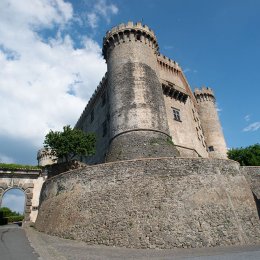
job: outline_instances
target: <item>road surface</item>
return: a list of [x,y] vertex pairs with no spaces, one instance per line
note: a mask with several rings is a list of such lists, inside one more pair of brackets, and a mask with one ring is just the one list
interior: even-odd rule
[[14,225],[10,225],[0,226],[0,259],[3,260],[17,260],[15,259],[24,260],[22,259],[30,260],[34,260],[39,259],[33,248],[31,246],[26,236],[25,230],[18,226],[18,225],[12,224]]
[[33,260],[37,259],[42,260],[102,260],[120,259],[131,260],[135,259],[142,260],[148,259],[157,260],[180,260],[178,259],[187,260],[260,260],[260,245],[250,246],[224,247],[211,248],[193,249],[153,250],[155,249],[131,249],[100,246],[92,246],[88,245],[83,242],[63,239],[38,232],[32,228],[28,228],[24,229],[16,225],[9,225],[5,226],[0,226],[0,260]]

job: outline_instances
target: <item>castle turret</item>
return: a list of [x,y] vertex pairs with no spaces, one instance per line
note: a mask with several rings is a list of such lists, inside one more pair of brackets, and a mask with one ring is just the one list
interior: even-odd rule
[[209,157],[214,158],[227,158],[227,150],[225,141],[222,129],[220,123],[215,103],[215,97],[213,91],[209,88],[203,87],[201,90],[196,88],[194,92],[197,102],[198,106],[198,110],[200,117],[202,127],[209,154]]
[[39,150],[37,154],[38,165],[41,166],[51,165],[57,162],[57,157],[52,154],[50,149],[44,148],[43,148]]
[[140,23],[134,24],[130,22],[127,24],[122,24],[109,30],[103,40],[103,55],[107,62],[110,111],[110,135],[111,141],[107,161],[123,160],[147,157],[153,157],[174,156],[178,155],[177,149],[171,144],[170,139],[168,125],[165,114],[166,114],[161,87],[157,73],[157,60],[156,55],[158,51],[158,44],[154,32],[146,26]]

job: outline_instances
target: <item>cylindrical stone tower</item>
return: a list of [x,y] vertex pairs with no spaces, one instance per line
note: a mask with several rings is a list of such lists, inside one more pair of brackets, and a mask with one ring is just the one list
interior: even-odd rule
[[134,24],[130,22],[127,24],[122,24],[109,30],[103,40],[103,55],[107,62],[108,80],[108,91],[110,106],[110,133],[111,141],[109,150],[106,161],[112,161],[151,157],[159,157],[174,156],[178,155],[178,151],[172,144],[169,134],[168,124],[166,118],[166,112],[163,99],[163,95],[156,69],[157,65],[156,55],[158,51],[158,46],[156,38],[153,31],[140,23]]
[[225,141],[222,129],[220,123],[215,103],[215,99],[213,91],[209,88],[204,87],[200,90],[196,88],[194,92],[197,101],[199,113],[203,131],[209,154],[209,157],[214,158],[220,158],[224,159],[227,158],[227,150]]

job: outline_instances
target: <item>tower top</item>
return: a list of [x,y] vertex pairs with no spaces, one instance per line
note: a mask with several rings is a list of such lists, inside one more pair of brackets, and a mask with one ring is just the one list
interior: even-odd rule
[[202,87],[201,89],[197,88],[195,88],[194,93],[195,97],[197,95],[203,94],[206,94],[214,96],[214,93],[212,89],[208,87]]
[[208,87],[202,87],[201,89],[197,88],[195,88],[194,93],[195,99],[196,97],[197,102],[200,101],[200,102],[203,101],[211,101],[215,102],[215,97],[214,93],[212,89]]
[[147,25],[144,25],[140,22],[134,23],[131,21],[127,22],[129,23],[123,24],[125,23],[119,24],[120,25],[114,27],[110,30],[106,32],[106,36],[103,39],[103,47],[102,52],[105,59],[107,58],[107,50],[110,46],[114,46],[123,42],[135,40],[136,41],[143,41],[148,44],[158,52],[159,48],[155,34]]

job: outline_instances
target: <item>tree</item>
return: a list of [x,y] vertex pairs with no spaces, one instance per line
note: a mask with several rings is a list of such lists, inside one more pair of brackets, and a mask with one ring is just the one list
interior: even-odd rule
[[45,148],[50,149],[52,154],[60,159],[65,159],[66,163],[76,158],[76,156],[82,156],[91,155],[95,154],[95,150],[96,138],[95,134],[91,133],[86,133],[79,129],[72,129],[69,125],[63,127],[63,132],[50,130],[50,132],[45,136],[44,145]]
[[260,166],[260,144],[256,144],[243,148],[234,148],[229,150],[228,153],[228,158],[239,162],[242,166]]
[[3,216],[5,217],[16,216],[22,216],[20,213],[13,211],[7,207],[2,207],[1,209],[0,207],[0,211],[3,212]]

